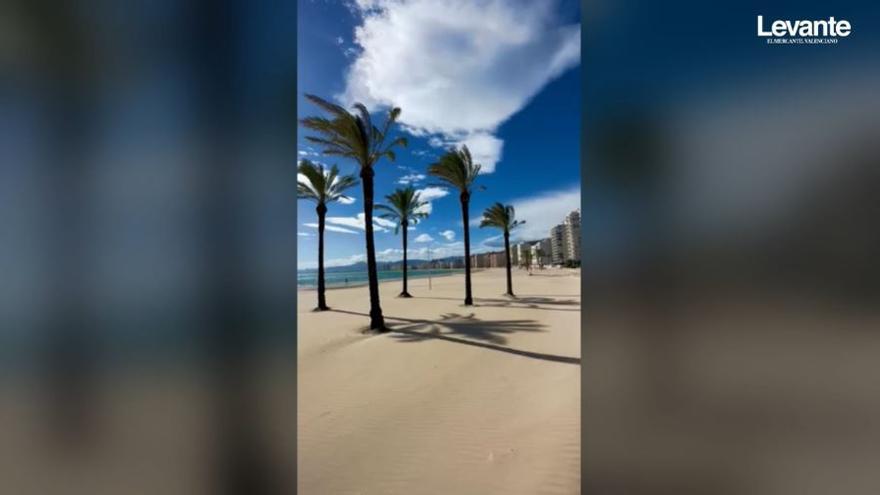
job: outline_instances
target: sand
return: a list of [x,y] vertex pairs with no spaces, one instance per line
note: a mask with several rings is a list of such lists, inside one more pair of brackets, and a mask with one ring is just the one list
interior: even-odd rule
[[400,280],[380,284],[383,312],[393,332],[379,335],[361,333],[368,323],[369,300],[367,287],[327,290],[327,300],[333,311],[312,313],[316,300],[314,291],[300,291],[298,309],[298,486],[300,494],[580,494],[580,277],[576,270],[542,270],[529,277],[524,271],[514,270],[515,300],[504,296],[505,278],[503,269],[489,269],[473,273],[474,307],[463,306],[464,275],[433,278],[431,291],[427,279],[410,280],[411,299],[399,299]]

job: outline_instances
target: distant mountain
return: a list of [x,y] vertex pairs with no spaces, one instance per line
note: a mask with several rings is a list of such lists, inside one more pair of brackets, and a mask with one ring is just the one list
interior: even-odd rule
[[[368,271],[366,262],[358,262],[352,264],[340,266],[326,267],[325,272],[331,273]],[[398,270],[402,268],[402,260],[390,262],[377,261],[377,269],[381,271],[384,270]],[[461,261],[463,256],[449,256],[451,257],[440,258],[431,260],[431,263],[447,263],[451,261]],[[407,259],[409,267],[417,267],[428,264],[430,260],[424,259]],[[308,269],[300,269],[299,272],[316,272],[317,268],[310,268]]]

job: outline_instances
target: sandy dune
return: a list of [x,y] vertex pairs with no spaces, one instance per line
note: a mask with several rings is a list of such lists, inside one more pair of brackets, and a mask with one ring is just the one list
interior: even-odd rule
[[413,299],[397,299],[400,281],[381,283],[382,304],[387,322],[396,331],[382,335],[361,334],[368,323],[368,292],[366,287],[329,290],[327,298],[333,312],[314,313],[315,292],[299,292],[298,379],[298,489],[304,495],[343,494],[580,494],[580,277],[573,271],[545,270],[528,277],[523,271],[514,270],[515,300],[504,297],[504,270],[494,269],[473,273],[475,307],[463,307],[463,275],[434,278],[431,291],[425,278],[409,281]]

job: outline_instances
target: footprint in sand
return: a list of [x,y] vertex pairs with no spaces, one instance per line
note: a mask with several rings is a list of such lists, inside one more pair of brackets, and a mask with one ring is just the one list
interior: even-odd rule
[[497,456],[495,455],[495,451],[490,451],[487,457],[487,462],[495,462],[496,457],[500,460],[514,456],[516,454],[516,450],[512,448],[499,452]]

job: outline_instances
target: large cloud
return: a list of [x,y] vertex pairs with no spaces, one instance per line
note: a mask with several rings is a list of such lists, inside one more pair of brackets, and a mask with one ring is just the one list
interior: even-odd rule
[[492,172],[501,157],[503,142],[494,135],[498,126],[521,109],[548,82],[580,62],[580,28],[578,24],[562,25],[554,14],[555,1],[479,0],[357,0],[362,24],[356,28],[354,41],[361,48],[347,75],[346,88],[340,98],[346,105],[358,100],[373,108],[394,104],[402,108],[401,122],[416,135],[434,135],[433,144],[441,147],[466,143],[485,172]]

